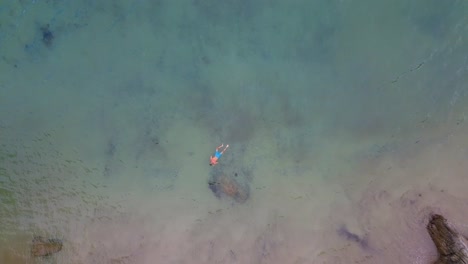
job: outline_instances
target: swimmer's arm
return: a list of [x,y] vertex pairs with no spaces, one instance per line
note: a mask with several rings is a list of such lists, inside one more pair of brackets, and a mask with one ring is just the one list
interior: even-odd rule
[[229,146],[230,145],[226,145],[226,147],[224,149],[221,153],[222,155],[224,153]]
[[216,152],[217,151],[222,147],[225,145],[223,144],[222,144],[216,148]]

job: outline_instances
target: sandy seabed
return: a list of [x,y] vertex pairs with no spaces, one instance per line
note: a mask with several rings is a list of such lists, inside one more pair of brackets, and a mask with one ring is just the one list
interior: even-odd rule
[[[462,233],[467,231],[467,130],[465,113],[468,109],[466,62],[460,59],[467,51],[459,37],[468,30],[466,17],[452,10],[465,10],[462,1],[452,6],[433,3],[429,9],[419,9],[417,4],[370,2],[365,11],[349,1],[287,5],[279,1],[246,3],[209,1],[180,2],[170,1],[98,2],[21,1],[0,7],[0,73],[0,263],[253,263],[430,263],[437,255],[425,227],[431,212],[443,213]],[[208,186],[211,170],[208,158],[220,143],[231,144],[220,162],[249,175],[250,198],[241,204],[227,197],[216,198]],[[63,239],[63,250],[50,258],[31,259],[29,249],[34,235]],[[372,14],[373,23],[368,23],[361,14]],[[285,8],[295,15],[282,18]]]

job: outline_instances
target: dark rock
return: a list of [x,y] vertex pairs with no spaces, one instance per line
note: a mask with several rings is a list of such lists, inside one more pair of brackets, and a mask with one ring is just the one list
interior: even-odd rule
[[433,214],[427,226],[427,229],[437,249],[439,256],[438,260],[433,264],[464,264],[468,263],[468,241],[450,226],[446,219],[442,216],[437,214]]
[[348,230],[348,228],[344,225],[343,225],[337,230],[337,234],[348,241],[354,242],[358,244],[362,249],[368,249],[369,247],[367,237],[363,237],[356,234]]
[[52,46],[54,38],[54,34],[53,33],[50,29],[50,25],[48,24],[40,28],[42,35],[42,40],[45,46],[46,46],[49,48]]
[[221,198],[226,197],[234,200],[239,203],[243,203],[249,198],[250,194],[250,189],[247,181],[243,173],[236,173],[231,171],[225,167],[217,166],[212,171],[211,176],[208,183],[209,187],[216,197]]

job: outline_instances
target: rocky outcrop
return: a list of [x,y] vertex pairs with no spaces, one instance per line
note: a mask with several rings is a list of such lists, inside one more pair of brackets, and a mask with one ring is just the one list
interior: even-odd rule
[[209,187],[216,197],[221,198],[228,198],[233,200],[239,203],[244,203],[249,198],[250,194],[250,190],[248,182],[248,174],[247,170],[234,170],[228,167],[218,166],[212,170],[210,178],[208,182]]
[[437,249],[439,256],[438,260],[433,264],[468,264],[468,241],[455,230],[454,230],[443,216],[436,214],[432,215],[428,224],[427,229]]
[[60,251],[61,251],[63,244],[61,240],[57,239],[46,239],[42,237],[38,236],[37,236],[32,240],[31,251],[31,255],[34,257],[38,257],[49,256]]

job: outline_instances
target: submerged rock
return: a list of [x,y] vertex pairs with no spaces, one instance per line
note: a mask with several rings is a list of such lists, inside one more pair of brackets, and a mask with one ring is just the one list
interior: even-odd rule
[[434,264],[457,264],[468,263],[468,241],[449,225],[447,221],[443,216],[436,214],[432,215],[427,227],[428,232],[436,247],[439,254],[439,258]]
[[31,252],[32,256],[37,257],[45,256],[49,256],[60,251],[61,251],[63,244],[61,240],[59,239],[46,239],[40,236],[35,236],[32,241]]
[[241,172],[235,172],[218,167],[213,169],[210,179],[208,183],[209,187],[216,197],[220,198],[224,197],[232,199],[239,203],[243,203],[249,198],[250,194],[250,189],[248,184],[245,178],[245,174]]

